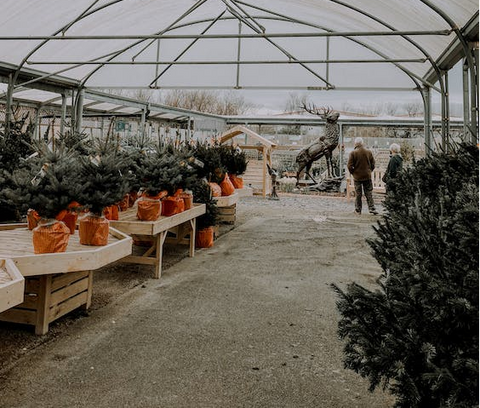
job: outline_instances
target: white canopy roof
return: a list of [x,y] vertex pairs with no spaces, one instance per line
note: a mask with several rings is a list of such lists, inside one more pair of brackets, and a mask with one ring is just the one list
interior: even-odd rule
[[478,0],[306,0],[79,0],[68,2],[61,0],[3,0],[0,18],[0,62],[60,75],[78,81],[87,87],[155,88],[318,89],[410,89],[437,81],[434,67],[437,62],[442,69],[454,62],[443,59],[459,42],[452,26],[466,32],[476,25],[473,35],[478,35]]

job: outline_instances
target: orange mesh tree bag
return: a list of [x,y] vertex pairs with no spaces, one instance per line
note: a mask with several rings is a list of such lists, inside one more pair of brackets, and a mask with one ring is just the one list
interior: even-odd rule
[[76,227],[77,218],[78,216],[76,212],[68,210],[62,210],[55,218],[56,220],[61,221],[69,228],[70,232],[70,234],[74,234]]
[[38,224],[41,218],[38,213],[38,212],[32,209],[29,209],[27,212],[27,216],[28,228],[29,230],[33,230]]
[[215,197],[220,197],[222,194],[222,190],[218,183],[210,182],[209,183],[212,192],[212,196]]
[[184,209],[187,210],[192,208],[193,206],[193,195],[192,193],[184,192],[181,195],[180,193],[180,198],[182,198],[184,202]]
[[221,196],[228,196],[232,195],[235,191],[235,188],[231,182],[229,177],[228,174],[225,174],[225,176],[223,180],[220,184],[221,192]]
[[154,221],[158,219],[161,214],[162,210],[162,202],[158,199],[152,199],[147,197],[143,197],[137,201],[137,218],[142,221]]
[[88,214],[83,218],[79,221],[79,233],[80,243],[83,245],[99,246],[103,246],[107,245],[108,241],[109,231],[109,221],[104,217],[97,216],[92,214]]
[[209,248],[213,246],[214,242],[214,228],[212,226],[196,231],[195,244],[197,248]]
[[162,200],[162,215],[165,216],[171,216],[180,213],[184,211],[184,200],[180,197],[173,196],[169,196]]
[[240,189],[244,188],[243,178],[240,177],[234,174],[229,174],[229,178],[235,189]]
[[118,205],[111,205],[113,206],[109,206],[104,209],[103,213],[106,219],[111,220],[118,220],[119,218],[119,212]]
[[33,229],[32,234],[33,245],[35,254],[66,252],[70,235],[70,230],[63,222],[55,220],[49,220],[45,222],[41,220],[38,226]]

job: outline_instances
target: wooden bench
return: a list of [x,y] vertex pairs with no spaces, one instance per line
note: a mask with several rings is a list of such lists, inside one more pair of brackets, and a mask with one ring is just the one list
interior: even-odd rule
[[[206,212],[206,205],[194,203],[193,207],[178,214],[171,216],[161,216],[155,221],[141,221],[136,218],[137,208],[137,204],[126,211],[120,212],[118,221],[110,221],[111,225],[121,231],[136,238],[144,238],[149,248],[140,256],[131,254],[121,261],[125,262],[139,264],[155,265],[154,277],[158,279],[161,277],[163,246],[166,240],[168,242],[167,234],[171,232],[175,237],[171,239],[171,243],[189,243],[190,247],[189,253],[190,257],[194,257],[195,244],[196,222],[196,218]],[[189,240],[185,239],[188,234]]]
[[26,228],[26,224],[0,225],[0,258],[10,258],[25,279],[22,302],[0,313],[0,320],[10,322],[31,325],[35,326],[35,333],[41,335],[48,332],[49,324],[64,315],[78,308],[88,309],[91,303],[93,275],[92,271],[108,264],[116,261],[131,253],[132,239],[111,227],[107,246],[89,246],[80,244],[78,232],[70,236],[66,252],[58,253],[34,254],[32,239],[32,232]]
[[[384,169],[375,169],[372,173],[373,193],[382,194],[386,193],[385,183],[381,180],[384,174]],[[347,170],[346,179],[346,197],[348,201],[353,197],[355,197],[355,193],[354,180],[351,174]]]

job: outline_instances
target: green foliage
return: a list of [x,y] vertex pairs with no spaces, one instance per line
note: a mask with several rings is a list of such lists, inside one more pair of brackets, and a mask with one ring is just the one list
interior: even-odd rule
[[241,151],[239,147],[235,147],[232,145],[220,145],[218,147],[220,154],[222,165],[230,175],[231,174],[239,176],[245,173],[247,166],[248,162],[246,158],[246,153]]
[[203,167],[198,167],[197,171],[199,178],[205,178],[209,181],[218,183],[223,180],[225,171],[226,170],[222,162],[219,146],[218,144],[210,145],[205,142],[198,141],[194,147],[194,152],[193,154],[196,159],[203,163]]
[[197,218],[197,229],[200,230],[212,226],[216,225],[218,223],[219,211],[216,202],[212,197],[211,188],[205,180],[199,180],[192,188],[195,203],[201,203],[206,204],[206,213],[198,217]]
[[54,153],[45,148],[37,157],[29,159],[22,167],[14,171],[11,177],[13,185],[7,192],[7,196],[18,205],[21,212],[25,215],[29,208],[34,208],[42,218],[54,218],[61,211],[67,208],[69,204],[77,198],[83,188],[79,175],[79,168],[76,156],[62,149],[57,149]]
[[344,365],[369,379],[371,390],[382,384],[397,397],[396,407],[472,407],[478,405],[478,308],[479,238],[478,209],[479,155],[478,148],[472,145],[459,145],[449,154],[435,153],[404,170],[395,181],[395,188],[389,192],[385,201],[386,214],[375,229],[377,235],[368,242],[384,272],[379,280],[379,289],[371,291],[355,283],[348,285],[345,292],[334,286],[339,297],[338,307],[342,316],[339,325],[339,335],[346,340]]
[[182,172],[179,158],[171,154],[163,153],[163,154],[159,152],[158,154],[151,154],[142,159],[137,171],[137,176],[139,181],[139,185],[144,188],[149,195],[156,195],[163,190],[167,190],[169,194],[173,194],[182,184]]
[[79,172],[83,186],[82,190],[77,199],[78,202],[89,209],[93,213],[100,216],[104,208],[119,202],[129,190],[128,178],[124,176],[127,170],[126,161],[116,154],[113,153],[100,156],[84,156],[80,157],[80,165]]
[[25,114],[21,119],[12,121],[8,127],[0,128],[0,221],[18,221],[20,216],[18,205],[15,201],[12,201],[11,196],[8,192],[15,187],[11,178],[11,173],[23,164],[25,158],[32,154],[34,151],[31,145],[33,130],[33,125],[27,122],[28,114]]

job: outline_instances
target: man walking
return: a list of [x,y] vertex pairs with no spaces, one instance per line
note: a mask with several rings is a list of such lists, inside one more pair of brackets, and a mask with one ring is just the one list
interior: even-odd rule
[[371,214],[377,215],[378,213],[375,208],[372,192],[373,190],[373,185],[371,175],[375,167],[375,161],[371,151],[365,148],[361,137],[357,137],[354,142],[355,146],[349,157],[347,168],[353,177],[354,181],[356,199],[355,202],[355,213],[359,215],[362,209],[362,190],[366,198],[369,210]]

